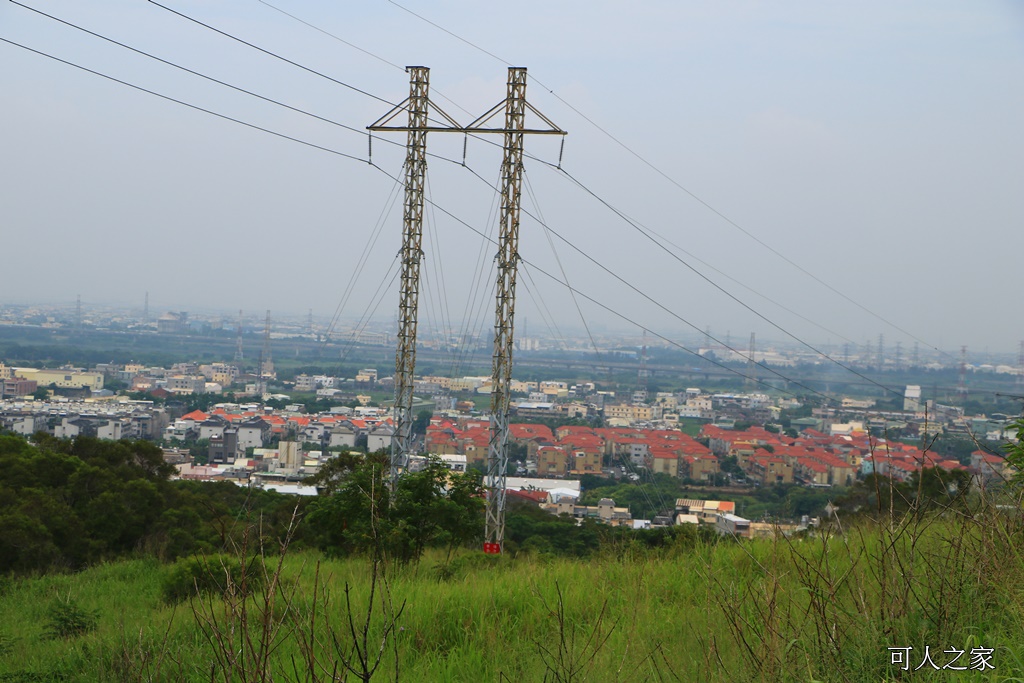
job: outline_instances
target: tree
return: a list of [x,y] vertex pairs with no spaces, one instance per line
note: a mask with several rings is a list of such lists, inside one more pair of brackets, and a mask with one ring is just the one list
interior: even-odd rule
[[344,450],[322,464],[315,475],[303,479],[304,484],[314,486],[325,495],[334,495],[343,484],[346,478],[362,461],[363,457],[359,454]]
[[1016,431],[1015,436],[1015,440],[1007,443],[1005,447],[1006,453],[1006,462],[1014,471],[1011,481],[1018,486],[1024,483],[1024,418],[1019,418],[1013,425]]
[[318,545],[327,552],[337,554],[365,553],[375,557],[387,557],[404,564],[417,562],[427,547],[446,546],[450,550],[482,536],[484,502],[478,473],[453,473],[437,458],[428,458],[422,470],[402,473],[392,492],[388,478],[390,467],[388,453],[380,451],[364,456],[351,454],[325,475],[324,482],[335,486],[333,495],[316,498],[306,521],[317,536]]
[[425,435],[431,419],[433,415],[432,411],[426,410],[425,409],[418,412],[412,426],[412,431],[414,434]]

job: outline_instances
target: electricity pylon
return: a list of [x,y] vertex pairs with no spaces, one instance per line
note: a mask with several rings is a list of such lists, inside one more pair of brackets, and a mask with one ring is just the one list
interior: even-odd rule
[[[435,105],[434,109],[444,122],[443,126],[429,126],[429,67],[411,66],[406,69],[410,76],[410,96],[367,128],[371,131],[407,131],[407,151],[405,165],[405,195],[403,213],[403,241],[401,249],[401,277],[396,358],[394,420],[390,465],[392,488],[397,481],[399,473],[407,467],[408,457],[412,449],[412,414],[422,245],[422,228],[426,166],[426,136],[428,131],[462,132],[462,128]],[[390,125],[402,111],[408,112],[407,126]]]
[[[407,67],[410,77],[410,96],[367,128],[371,131],[407,131],[404,226],[395,385],[395,431],[392,439],[391,480],[393,487],[401,470],[406,466],[411,447],[412,408],[416,347],[420,262],[422,255],[422,226],[426,164],[426,133],[446,132],[502,134],[504,138],[501,190],[502,198],[500,221],[495,329],[492,371],[491,417],[492,428],[488,451],[486,480],[487,500],[485,548],[488,552],[501,552],[504,537],[505,475],[507,469],[511,372],[514,341],[514,317],[521,190],[523,170],[523,143],[525,134],[567,134],[526,101],[526,68],[509,67],[506,98],[464,128],[429,100],[429,69],[425,67]],[[528,110],[549,127],[536,129],[525,128],[525,120]],[[395,125],[391,122],[404,111],[408,113],[407,126]],[[490,121],[504,111],[504,125],[496,128]],[[431,114],[436,118],[433,125],[428,121]]]
[[236,349],[234,357],[234,361],[241,363],[244,357],[243,350],[243,312],[240,308],[238,322],[236,330]]
[[[508,462],[510,395],[514,341],[514,320],[519,234],[524,135],[531,133],[566,135],[563,131],[526,101],[527,69],[520,67],[510,67],[508,71],[507,98],[466,127],[469,132],[503,133],[504,137],[504,153],[501,174],[502,199],[497,260],[497,287],[491,389],[491,433],[489,442],[485,483],[487,498],[484,550],[490,553],[500,553],[504,544],[506,475]],[[525,122],[527,109],[551,127],[547,129],[526,129]],[[504,109],[504,128],[488,128],[488,122]]]

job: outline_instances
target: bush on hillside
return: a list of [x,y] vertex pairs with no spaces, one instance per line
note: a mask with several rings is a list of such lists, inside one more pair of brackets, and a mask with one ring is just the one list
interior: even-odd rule
[[95,630],[98,622],[98,612],[86,610],[80,607],[72,597],[68,596],[64,598],[58,598],[48,609],[44,636],[49,639],[67,639],[80,636]]
[[238,559],[223,555],[195,557],[177,562],[165,576],[161,584],[161,597],[166,604],[176,604],[203,595],[213,595],[236,594],[249,595],[260,589],[264,583],[265,576],[258,557],[254,557],[244,564]]

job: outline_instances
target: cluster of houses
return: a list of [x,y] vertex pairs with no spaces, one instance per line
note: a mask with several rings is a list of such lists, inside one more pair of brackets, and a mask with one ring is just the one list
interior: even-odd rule
[[110,440],[127,439],[159,440],[170,420],[167,410],[148,401],[141,401],[49,400],[23,400],[19,398],[0,399],[0,428],[28,437],[38,432],[44,432],[60,438],[71,438],[87,436]]
[[[509,428],[509,442],[520,449],[522,473],[545,477],[567,477],[602,473],[606,464],[633,470],[640,467],[677,477],[685,477],[697,480],[708,480],[718,471],[718,460],[708,448],[693,438],[677,430],[624,428],[594,428],[583,426],[563,426],[552,429],[542,424],[511,424]],[[486,461],[490,432],[489,422],[484,420],[435,417],[427,429],[425,451],[437,454],[458,454],[466,456],[468,462],[482,464]]]
[[208,412],[196,410],[177,419],[164,430],[164,439],[172,443],[206,440],[209,444],[209,462],[230,464],[247,456],[249,449],[260,449],[268,444],[283,441],[293,441],[303,444],[313,444],[316,450],[365,447],[369,452],[390,447],[393,430],[393,421],[389,411],[380,408],[364,407],[353,408],[339,407],[328,413],[306,415],[293,411],[279,411],[256,404],[248,405],[224,404]]
[[[976,434],[990,440],[1006,438],[1007,417],[966,418],[961,410],[922,401],[919,387],[907,387],[903,412],[872,411],[871,401],[845,399],[841,407],[815,409],[808,418],[792,419],[789,435],[756,426],[743,429],[729,428],[732,420],[769,424],[797,403],[760,394],[706,394],[695,388],[649,396],[643,390],[619,397],[596,389],[594,383],[514,382],[512,390],[529,398],[514,404],[514,418],[584,418],[599,412],[606,427],[512,423],[509,435],[519,475],[556,482],[543,488],[532,482],[510,489],[510,495],[525,498],[555,513],[617,525],[712,524],[723,533],[752,536],[763,532],[725,505],[716,509],[701,501],[677,501],[674,517],[634,521],[628,510],[607,499],[594,506],[578,506],[578,477],[602,473],[636,478],[638,469],[700,483],[715,481],[726,458],[733,459],[748,481],[764,485],[846,486],[873,472],[905,481],[923,467],[970,471],[982,482],[1007,476],[1004,458],[980,449],[973,453],[969,465],[882,435],[891,431],[924,436],[938,429]],[[89,371],[70,367],[48,370],[0,366],[0,428],[27,435],[42,431],[61,437],[93,436],[105,439],[152,439],[174,446],[206,444],[206,464],[196,466],[183,451],[167,450],[183,478],[228,479],[288,488],[315,471],[340,448],[364,448],[370,451],[390,448],[395,427],[389,410],[367,406],[358,390],[387,388],[390,378],[379,379],[375,369],[360,370],[354,379],[299,375],[294,389],[333,399],[355,397],[359,407],[339,406],[325,413],[307,416],[297,404],[278,411],[260,403],[219,405],[208,411],[194,411],[175,418],[172,410],[143,401],[105,395],[104,380],[114,380],[157,396],[221,392],[226,387],[244,387],[244,392],[260,394],[274,369],[265,366],[258,375],[241,375],[235,365],[179,363],[170,368],[101,364]],[[471,401],[459,407],[451,393],[488,393],[490,378],[419,377],[416,391],[438,398],[420,452],[438,456],[454,471],[485,464],[491,435],[489,418],[477,415]],[[72,396],[35,401],[27,397],[40,387],[61,389]],[[704,423],[697,439],[676,428],[683,418],[700,418]]]
[[826,434],[807,427],[793,438],[755,426],[742,430],[725,429],[712,425],[703,425],[701,433],[707,439],[710,450],[718,457],[733,456],[749,479],[765,485],[799,483],[812,486],[849,486],[860,476],[876,473],[904,481],[923,468],[937,467],[948,471],[969,470],[983,482],[1006,475],[1006,463],[1002,456],[979,449],[972,453],[970,466],[907,443],[876,438],[855,424],[853,429],[841,428],[838,433]]

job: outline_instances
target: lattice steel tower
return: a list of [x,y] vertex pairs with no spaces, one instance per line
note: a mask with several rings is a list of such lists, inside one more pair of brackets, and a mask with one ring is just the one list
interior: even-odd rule
[[[391,472],[393,485],[407,461],[411,448],[412,411],[422,236],[427,132],[446,132],[504,134],[504,148],[501,186],[502,198],[499,239],[496,314],[491,396],[492,430],[488,451],[488,467],[485,485],[488,491],[485,548],[500,552],[504,534],[505,472],[508,460],[508,418],[514,332],[515,289],[518,259],[518,237],[523,166],[523,135],[528,134],[566,134],[525,100],[526,68],[510,67],[506,98],[466,127],[461,126],[429,100],[429,69],[425,67],[407,67],[410,77],[410,97],[367,128],[371,131],[407,131],[404,228],[395,387],[395,432],[392,442]],[[549,128],[527,129],[525,124],[527,110],[537,116]],[[504,112],[504,126],[493,128],[489,123],[499,112]],[[392,121],[403,112],[409,113],[407,126],[393,125]]]
[[[509,67],[506,99],[467,126],[469,132],[503,133],[504,137],[504,153],[501,174],[501,203],[497,265],[497,277],[491,395],[491,435],[489,440],[485,486],[487,490],[487,505],[485,525],[485,552],[500,552],[503,546],[506,481],[508,454],[510,391],[513,361],[515,296],[518,260],[520,211],[523,168],[524,134],[566,134],[526,101],[527,69],[522,67]],[[548,129],[527,129],[525,123],[527,110],[531,112],[548,125]],[[489,128],[486,123],[503,109],[504,115],[504,128]]]
[[[424,192],[427,166],[426,157],[426,139],[428,131],[462,132],[461,127],[429,101],[429,67],[410,66],[406,69],[410,76],[410,93],[408,98],[367,128],[371,131],[407,131],[405,170],[405,195],[403,209],[403,240],[400,254],[401,275],[395,375],[394,432],[392,439],[391,466],[391,485],[394,486],[400,472],[405,469],[412,449],[412,414],[420,281],[420,267],[422,256],[422,225],[424,210]],[[430,126],[428,117],[431,106],[443,120],[443,126]],[[408,113],[406,126],[390,125],[404,111]]]

